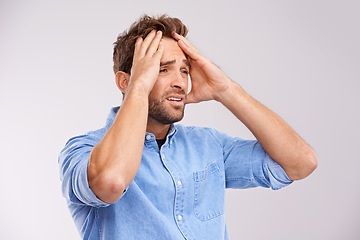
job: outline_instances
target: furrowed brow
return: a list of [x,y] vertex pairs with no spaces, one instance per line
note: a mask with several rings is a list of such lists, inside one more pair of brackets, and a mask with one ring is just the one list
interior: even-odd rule
[[170,65],[175,63],[177,61],[175,60],[170,60],[172,61],[160,62],[160,67],[166,65]]
[[[160,68],[161,66],[170,65],[176,63],[176,60],[169,60],[171,61],[161,62],[160,63]],[[190,64],[188,60],[186,59],[184,59],[183,62],[186,66],[190,68]]]

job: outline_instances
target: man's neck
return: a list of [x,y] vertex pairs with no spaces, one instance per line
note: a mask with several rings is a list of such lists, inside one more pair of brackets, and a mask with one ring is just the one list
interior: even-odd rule
[[154,134],[156,139],[165,139],[170,127],[170,124],[162,124],[158,122],[157,121],[152,119],[148,119],[148,121],[146,131],[150,133]]

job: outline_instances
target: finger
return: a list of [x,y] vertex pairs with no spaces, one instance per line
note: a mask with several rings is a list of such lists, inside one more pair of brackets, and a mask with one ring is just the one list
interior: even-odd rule
[[150,57],[152,57],[157,50],[159,46],[159,44],[162,38],[162,32],[160,31],[158,31],[152,41],[147,50],[146,55]]
[[163,54],[165,48],[163,43],[161,40],[158,45],[157,51],[153,54],[153,56],[159,59],[159,62]]
[[198,52],[196,48],[191,44],[189,40],[187,40],[184,36],[180,35],[175,32],[172,32],[172,36],[178,41],[180,40],[189,48],[195,51],[196,52]]
[[139,54],[137,55],[141,58],[144,57],[148,48],[148,47],[154,38],[155,36],[156,31],[154,30],[152,30],[146,37],[143,41],[139,50]]
[[192,58],[192,59],[197,60],[203,57],[191,43],[184,37],[180,35],[175,32],[172,32],[172,36],[176,39],[180,48],[188,55]]
[[133,58],[133,63],[134,65],[135,61],[138,57],[141,46],[141,45],[143,41],[142,37],[138,37],[135,43],[135,46]]
[[178,43],[179,47],[192,59],[196,61],[200,58],[201,58],[201,56],[198,52],[187,45],[186,45],[184,41],[180,39],[177,43]]

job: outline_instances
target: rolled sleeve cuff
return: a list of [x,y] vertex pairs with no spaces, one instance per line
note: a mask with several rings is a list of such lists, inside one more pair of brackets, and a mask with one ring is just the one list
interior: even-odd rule
[[74,171],[73,182],[73,189],[76,196],[80,201],[88,205],[95,207],[106,207],[110,205],[110,204],[103,201],[98,198],[97,197],[90,188],[89,186],[87,173],[87,169],[88,161],[80,161],[78,165],[76,170]]
[[284,169],[267,154],[266,153],[265,161],[265,165],[268,171],[268,176],[271,188],[274,190],[278,190],[284,187],[289,185],[293,182],[287,175]]

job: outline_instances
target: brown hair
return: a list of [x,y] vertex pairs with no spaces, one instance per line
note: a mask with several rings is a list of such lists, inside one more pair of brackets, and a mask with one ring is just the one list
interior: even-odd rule
[[113,69],[115,74],[118,71],[123,71],[129,74],[132,66],[134,52],[136,39],[141,36],[144,39],[153,29],[162,31],[163,37],[167,37],[172,38],[171,34],[173,31],[185,37],[188,32],[187,27],[177,18],[172,18],[166,15],[162,15],[158,17],[151,17],[147,15],[143,15],[137,22],[133,23],[129,29],[118,35],[117,40],[114,44],[113,61],[114,62]]

